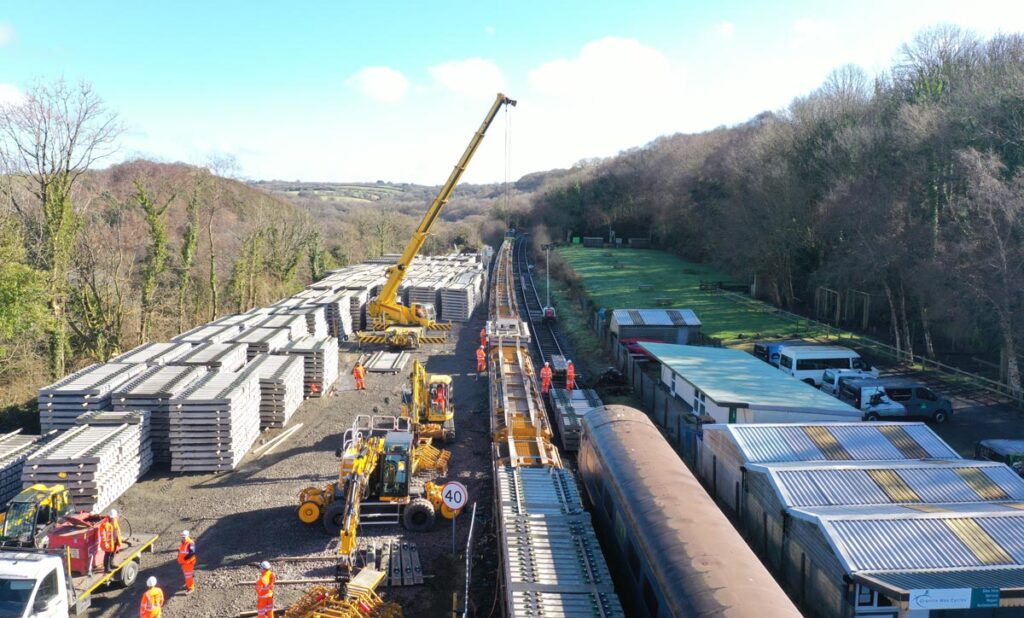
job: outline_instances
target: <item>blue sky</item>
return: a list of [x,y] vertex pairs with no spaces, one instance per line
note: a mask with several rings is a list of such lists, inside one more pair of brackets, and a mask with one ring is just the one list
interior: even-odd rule
[[[901,0],[846,2],[686,1],[622,2],[581,1],[489,3],[473,2],[300,2],[218,1],[49,3],[4,0],[0,2],[0,100],[14,100],[37,79],[87,79],[127,125],[119,157],[139,154],[163,160],[199,163],[220,152],[236,155],[243,176],[260,179],[443,182],[499,88],[521,101],[510,117],[511,176],[572,164],[582,158],[608,156],[663,135],[740,123],[763,110],[779,109],[818,86],[833,67],[852,62],[873,73],[886,69],[901,44],[923,28],[951,22],[984,35],[1024,30],[1024,2]],[[506,119],[499,117],[465,176],[471,183],[504,179]]]

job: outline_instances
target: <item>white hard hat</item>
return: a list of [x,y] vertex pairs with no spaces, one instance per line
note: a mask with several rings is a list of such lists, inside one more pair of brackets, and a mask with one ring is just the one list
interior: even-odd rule
[[183,530],[180,536],[183,538],[189,537],[190,535],[188,530]]
[[151,588],[156,586],[157,585],[157,581],[156,577],[152,576],[151,576],[147,579],[146,583],[147,587]]
[[262,570],[270,570],[271,566],[269,562],[265,560],[264,560],[259,565]]
[[118,511],[115,509],[111,509],[109,514],[110,516],[115,518],[119,516]]
[[548,366],[551,364],[548,362],[543,363],[546,365],[544,366]]

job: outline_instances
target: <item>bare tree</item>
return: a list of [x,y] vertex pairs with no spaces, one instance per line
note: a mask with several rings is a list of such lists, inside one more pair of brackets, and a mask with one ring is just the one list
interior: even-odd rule
[[[4,189],[31,236],[30,254],[37,268],[47,273],[47,288],[52,319],[49,348],[50,371],[55,378],[64,375],[67,347],[67,319],[65,312],[68,294],[68,276],[71,269],[82,207],[75,208],[71,194],[81,176],[96,162],[113,154],[122,127],[115,113],[107,108],[89,83],[69,84],[62,79],[52,84],[38,83],[31,88],[21,102],[0,106],[0,164],[8,178]],[[22,180],[27,184],[27,201],[13,185]]]

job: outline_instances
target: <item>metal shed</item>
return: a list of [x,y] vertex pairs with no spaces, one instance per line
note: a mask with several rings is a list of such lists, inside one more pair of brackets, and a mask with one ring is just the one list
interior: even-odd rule
[[701,323],[696,314],[690,309],[617,309],[612,312],[609,329],[614,344],[624,339],[639,338],[647,338],[677,344],[697,343],[699,336]]

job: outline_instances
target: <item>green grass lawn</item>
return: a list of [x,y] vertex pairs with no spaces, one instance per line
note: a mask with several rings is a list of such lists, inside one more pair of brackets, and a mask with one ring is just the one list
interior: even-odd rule
[[[741,302],[714,292],[699,290],[700,281],[735,283],[732,278],[708,266],[687,262],[662,251],[630,249],[594,249],[572,246],[559,248],[559,253],[582,279],[587,290],[597,307],[616,308],[657,308],[656,299],[663,298],[671,299],[669,307],[693,309],[702,322],[702,331],[707,336],[719,339],[728,344],[738,344],[751,338],[816,337],[822,334],[818,327],[806,321],[796,322],[778,315],[770,305],[754,301]],[[640,285],[649,285],[651,289],[641,289]]]

